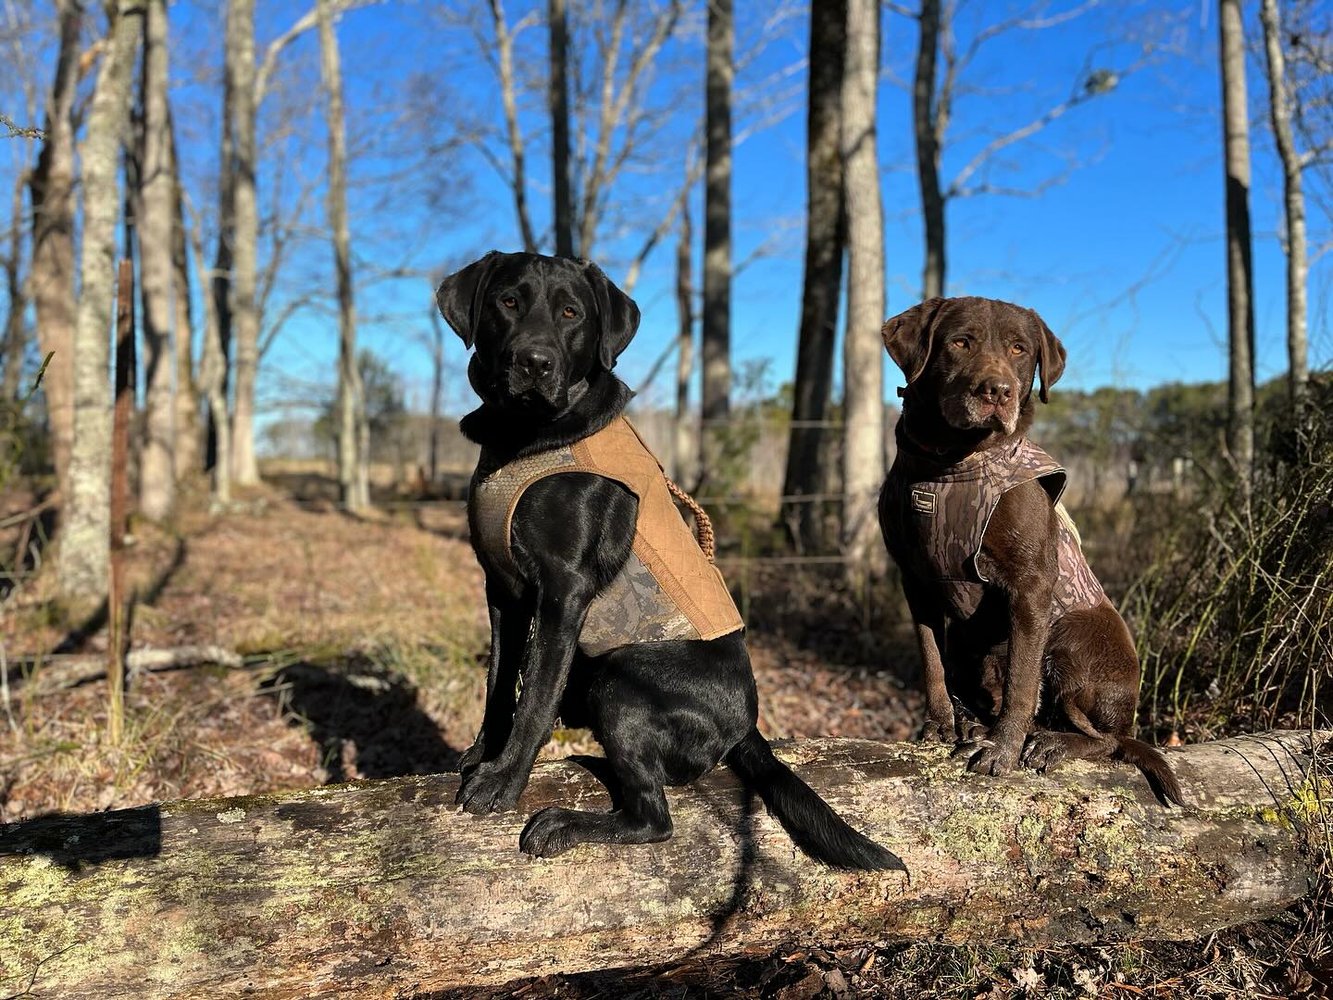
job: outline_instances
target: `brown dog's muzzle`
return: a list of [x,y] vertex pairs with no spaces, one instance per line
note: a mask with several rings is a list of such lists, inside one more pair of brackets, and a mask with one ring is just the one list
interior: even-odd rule
[[962,429],[975,429],[990,428],[1012,433],[1016,427],[1020,409],[1017,389],[1017,381],[1013,372],[1002,367],[989,367],[970,379],[960,379],[952,393],[947,393],[942,400],[942,410],[949,423]]

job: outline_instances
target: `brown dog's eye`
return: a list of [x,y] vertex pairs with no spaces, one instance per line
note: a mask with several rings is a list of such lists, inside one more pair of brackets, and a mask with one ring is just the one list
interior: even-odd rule
[[1018,356],[1026,353],[1026,346],[1020,343],[1014,343],[1010,348],[1012,355]]
[[571,306],[565,306],[562,312],[563,319],[576,319],[579,313]]
[[501,297],[501,304],[508,309],[514,309],[517,305],[517,299],[512,295]]

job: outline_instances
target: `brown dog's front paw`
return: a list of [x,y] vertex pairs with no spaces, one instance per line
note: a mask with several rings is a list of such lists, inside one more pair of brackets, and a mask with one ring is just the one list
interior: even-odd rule
[[1021,763],[1041,773],[1054,769],[1068,756],[1068,747],[1066,741],[1057,734],[1046,732],[1036,732],[1028,738],[1021,755]]
[[954,723],[952,717],[946,721],[938,721],[934,719],[927,719],[919,731],[917,738],[919,742],[936,743],[949,743],[954,741]]
[[957,717],[957,721],[954,728],[956,739],[959,745],[971,743],[978,745],[987,740],[989,736],[990,727],[982,723],[970,714],[962,714]]
[[526,782],[526,776],[517,774],[515,769],[500,766],[491,761],[478,765],[464,777],[456,797],[456,803],[466,812],[476,814],[514,810]]
[[1011,773],[1019,762],[1021,744],[1016,745],[1010,741],[985,739],[978,744],[970,744],[976,748],[967,765],[968,770],[975,773],[997,776]]

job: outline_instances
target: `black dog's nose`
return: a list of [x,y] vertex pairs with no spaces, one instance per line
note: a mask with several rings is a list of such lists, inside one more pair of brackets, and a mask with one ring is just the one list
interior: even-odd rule
[[1011,384],[998,378],[987,378],[979,382],[974,391],[975,395],[990,403],[1001,403],[1006,402],[1012,397],[1012,388]]
[[537,380],[550,375],[554,367],[554,358],[549,352],[536,348],[530,348],[517,351],[514,356],[514,365],[532,379]]

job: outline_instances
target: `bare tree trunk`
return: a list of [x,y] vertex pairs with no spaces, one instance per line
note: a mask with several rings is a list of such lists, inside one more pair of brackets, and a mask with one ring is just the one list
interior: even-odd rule
[[552,122],[552,147],[555,253],[559,256],[574,257],[573,237],[572,202],[570,183],[570,152],[568,86],[566,62],[567,54],[568,30],[565,0],[549,0],[548,12],[550,55],[549,103]]
[[922,205],[925,241],[925,258],[923,276],[923,299],[944,295],[946,271],[945,204],[939,177],[943,122],[936,99],[936,68],[940,37],[941,0],[921,0],[919,19],[919,42],[913,90],[913,118],[918,176]]
[[793,942],[837,947],[928,941],[987,947],[1012,942],[1034,949],[1160,940],[1199,941],[1216,929],[1263,920],[1322,890],[1318,844],[1324,836],[1316,755],[1328,732],[1278,731],[1166,751],[1190,799],[1188,809],[1162,808],[1134,769],[1072,761],[1047,777],[1026,769],[998,780],[970,774],[940,746],[824,738],[783,745],[776,752],[854,825],[901,854],[909,872],[838,872],[805,858],[725,767],[667,794],[676,835],[657,845],[582,845],[558,857],[535,860],[517,851],[518,836],[530,814],[549,805],[602,811],[611,798],[589,770],[567,760],[538,763],[516,811],[472,818],[453,807],[457,775],[420,775],[229,799],[196,800],[79,815],[46,815],[0,828],[0,978],[30,987],[32,997],[175,998],[336,996],[344,1000],[453,994],[523,996],[521,980],[600,969],[643,968],[711,956],[763,953]]
[[884,424],[882,340],[880,334],[885,308],[883,221],[875,122],[879,56],[879,6],[877,0],[848,0],[847,49],[842,108],[842,148],[846,174],[846,208],[848,220],[848,304],[844,350],[843,488],[844,492],[843,543],[849,571],[855,580],[863,577],[875,555],[883,555],[875,516],[877,494],[884,478]]
[[1296,147],[1293,135],[1291,106],[1283,48],[1281,20],[1277,0],[1261,0],[1260,14],[1264,35],[1272,127],[1283,170],[1287,268],[1287,305],[1288,389],[1292,411],[1299,415],[1303,410],[1308,394],[1309,375],[1307,355],[1307,260],[1305,206],[1302,179],[1302,158]]
[[516,84],[513,61],[513,41],[501,0],[490,0],[497,47],[502,99],[513,170],[510,180],[523,247],[526,252],[536,252],[538,247],[527,209],[525,154],[524,143],[518,120]]
[[701,472],[704,479],[715,472],[717,442],[725,432],[724,422],[729,415],[730,371],[731,214],[732,140],[731,103],[733,77],[734,21],[732,0],[708,0],[706,99],[706,125],[705,218],[701,339],[702,369],[701,413],[703,425],[701,440]]
[[184,193],[176,144],[174,124],[169,112],[169,129],[172,181],[172,265],[174,300],[174,340],[176,379],[174,401],[175,422],[173,447],[175,470],[178,481],[201,470],[199,414],[199,396],[195,380],[192,352],[194,327],[190,291],[188,238],[184,215]]
[[1229,358],[1228,428],[1227,445],[1241,480],[1242,489],[1248,492],[1254,461],[1254,337],[1252,250],[1249,207],[1250,165],[1243,23],[1240,0],[1220,0],[1219,22],[1220,60],[1223,97],[1226,204]]
[[254,0],[230,0],[227,19],[227,60],[235,83],[233,124],[235,237],[230,297],[234,350],[235,383],[231,433],[233,454],[232,477],[236,485],[254,485],[259,479],[254,447],[254,402],[258,360],[258,319],[256,297],[258,215],[256,198],[257,168],[254,23]]
[[[235,114],[237,85],[234,76],[235,65],[233,59],[225,58],[224,63],[219,169],[218,238],[211,280],[203,292],[212,299],[212,315],[220,351],[221,371],[221,392],[225,401],[230,381],[230,361],[232,320],[230,303],[236,232],[235,223],[235,181],[236,169],[233,119]],[[225,455],[227,470],[231,468],[230,435],[230,417],[225,406],[219,414],[210,404],[209,408],[204,463],[206,469],[212,470],[222,461],[221,438],[225,436],[229,443]],[[228,11],[228,25],[234,12],[229,2]],[[224,430],[220,425],[220,420],[229,424]],[[203,275],[202,261],[198,261],[199,271]],[[226,479],[230,482],[229,470]]]
[[427,310],[433,330],[432,351],[432,382],[429,439],[429,467],[431,488],[434,489],[438,481],[438,462],[440,438],[443,385],[445,332],[438,309],[435,305],[433,297]]
[[28,183],[28,176],[25,170],[16,177],[12,198],[11,215],[10,246],[5,259],[6,284],[8,299],[8,311],[3,339],[4,355],[3,380],[0,384],[0,403],[18,399],[24,391],[21,380],[22,369],[27,345],[27,331],[25,321],[27,302],[27,286],[22,276],[23,192]]
[[676,278],[675,287],[678,323],[675,416],[672,474],[677,483],[693,482],[697,474],[699,437],[696,424],[689,420],[689,387],[694,365],[694,314],[692,272],[692,246],[693,234],[687,194],[682,200],[679,236],[676,249]]
[[359,513],[369,506],[368,474],[369,444],[363,385],[356,358],[356,320],[351,271],[349,231],[346,214],[346,159],[342,80],[339,49],[334,27],[336,0],[317,0],[322,78],[327,97],[326,114],[329,147],[328,162],[327,211],[331,232],[337,287],[340,339],[338,395],[338,464],[341,498],[347,509]]
[[199,370],[200,389],[208,406],[211,438],[214,444],[214,461],[210,467],[212,475],[212,498],[214,506],[223,507],[231,503],[231,466],[230,423],[228,418],[225,384],[226,358],[217,308],[219,298],[207,293],[210,286],[215,287],[204,267],[201,227],[194,225],[190,242],[193,252],[197,284],[206,291],[200,296],[204,309],[203,342]]
[[128,123],[131,78],[137,45],[142,33],[142,9],[135,0],[118,0],[92,99],[82,151],[84,205],[81,268],[82,277],[73,350],[74,368],[74,426],[58,568],[61,594],[76,600],[99,600],[107,595],[109,559],[109,488],[111,441],[111,399],[108,365],[116,250],[116,223],[121,201],[118,188],[119,151]]
[[138,226],[146,383],[145,408],[139,482],[139,510],[148,519],[160,522],[171,514],[175,502],[174,425],[172,386],[174,376],[170,349],[172,324],[174,179],[172,170],[168,107],[168,36],[166,0],[147,0],[144,9],[144,40],[141,82],[143,125],[138,195],[139,213]]
[[[843,171],[840,148],[841,106],[846,40],[846,0],[817,0],[811,9],[807,130],[807,231],[801,313],[794,384],[792,420],[783,489],[786,496],[812,496],[823,489],[827,430],[822,424],[828,417],[846,230]],[[821,505],[810,500],[786,504],[781,515],[799,551],[817,551],[823,547]]]
[[53,86],[47,103],[45,125],[46,136],[29,184],[33,219],[33,245],[30,279],[39,347],[43,355],[54,352],[43,381],[57,486],[63,498],[69,496],[68,468],[73,430],[73,351],[75,321],[75,276],[73,179],[74,163],[74,136],[72,113],[79,74],[79,48],[83,9],[79,0],[63,0],[58,4],[60,40]]

